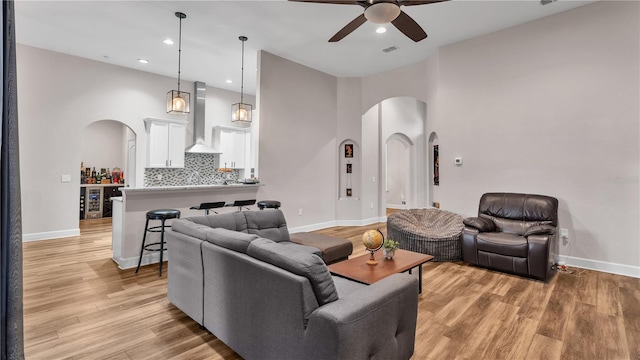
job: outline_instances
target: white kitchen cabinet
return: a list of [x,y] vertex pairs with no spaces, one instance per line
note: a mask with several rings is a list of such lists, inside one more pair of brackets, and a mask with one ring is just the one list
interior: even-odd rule
[[152,168],[180,168],[184,167],[184,158],[186,129],[187,121],[150,118],[144,119],[147,132],[147,167]]
[[218,140],[218,147],[222,153],[220,156],[220,167],[225,167],[239,169],[243,169],[250,166],[251,133],[249,128],[214,127],[214,129],[217,133],[214,139]]

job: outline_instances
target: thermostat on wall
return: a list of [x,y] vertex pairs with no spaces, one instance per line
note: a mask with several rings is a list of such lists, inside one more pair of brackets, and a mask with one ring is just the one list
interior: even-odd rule
[[462,165],[463,162],[461,157],[456,157],[455,160],[455,165],[459,165],[458,166]]

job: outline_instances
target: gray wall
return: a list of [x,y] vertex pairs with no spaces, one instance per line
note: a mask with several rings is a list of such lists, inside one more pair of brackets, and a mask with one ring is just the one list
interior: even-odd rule
[[[441,201],[443,208],[470,215],[477,211],[476,199],[485,191],[507,191],[547,194],[559,198],[561,226],[569,229],[572,245],[561,249],[563,255],[574,257],[574,263],[595,266],[592,260],[633,266],[640,277],[639,196],[639,131],[640,27],[638,2],[599,2],[506,30],[442,48],[439,55],[438,90],[439,109],[431,128],[437,131],[440,143]],[[456,167],[453,163],[454,156],[463,156],[464,166]]]
[[[442,48],[426,61],[403,68],[362,78],[358,87],[352,79],[338,79],[339,108],[337,119],[356,123],[339,126],[339,142],[360,125],[363,169],[361,211],[352,211],[366,221],[384,216],[379,183],[371,183],[372,176],[381,177],[382,171],[374,165],[379,163],[379,105],[383,100],[401,96],[414,98],[426,103],[423,145],[433,131],[437,133],[440,147],[440,186],[433,189],[433,197],[445,209],[467,216],[475,215],[480,194],[490,191],[508,191],[546,194],[559,198],[561,227],[569,229],[570,246],[560,247],[561,259],[582,266],[640,276],[639,189],[640,140],[639,135],[640,23],[638,2],[598,2],[577,9]],[[318,158],[326,159],[326,164],[314,161],[323,171],[314,171],[313,187],[323,187],[322,194],[310,190],[310,182],[299,183],[297,175],[275,177],[283,187],[278,195],[293,201],[286,217],[294,226],[309,225],[331,219],[329,207],[326,216],[303,217],[291,216],[298,208],[333,202],[337,194],[323,191],[334,187],[336,177],[330,152],[334,143],[327,127],[317,134],[309,134],[308,122],[287,109],[287,96],[297,99],[290,76],[299,77],[297,92],[307,90],[309,98],[319,101],[303,112],[310,115],[315,108],[315,121],[331,123],[332,99],[329,79],[301,66],[269,55],[270,65],[261,67],[263,74],[277,69],[268,86],[261,85],[261,113],[270,102],[282,96],[277,107],[272,107],[267,117],[278,123],[275,130],[261,138],[261,148],[272,153],[270,160],[260,162],[262,169],[289,151],[287,140],[296,133],[317,144]],[[349,104],[360,104],[362,117],[356,118],[352,109],[345,107]],[[426,174],[417,186],[425,192],[431,180]],[[463,158],[464,166],[454,166],[453,159],[458,156]],[[305,149],[306,141],[294,140],[299,149]],[[283,78],[284,84],[274,87],[275,78]],[[343,210],[337,220],[351,218]],[[305,153],[296,159],[316,159]],[[322,91],[315,92],[316,81]],[[429,150],[423,146],[424,158]],[[307,165],[296,169],[310,170]]]

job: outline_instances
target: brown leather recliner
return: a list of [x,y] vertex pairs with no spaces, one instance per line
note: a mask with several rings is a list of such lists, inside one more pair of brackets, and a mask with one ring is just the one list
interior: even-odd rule
[[462,240],[463,261],[484,267],[543,280],[546,280],[551,273],[558,236],[556,229],[558,225],[558,199],[549,196],[511,193],[487,193],[481,196],[478,213],[478,217],[464,219],[464,226]]

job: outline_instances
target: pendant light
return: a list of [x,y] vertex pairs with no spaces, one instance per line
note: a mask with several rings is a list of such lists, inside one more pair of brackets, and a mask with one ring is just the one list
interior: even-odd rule
[[190,93],[186,92],[180,91],[180,78],[181,56],[181,29],[182,19],[186,18],[186,14],[180,12],[176,12],[175,16],[179,18],[180,24],[179,32],[178,67],[177,90],[172,90],[167,93],[167,113],[176,114],[188,114],[190,111]]
[[241,95],[240,102],[232,105],[232,122],[246,122],[248,123],[252,121],[252,105],[250,104],[243,103],[243,84],[244,62],[244,42],[249,39],[245,36],[240,36],[239,39],[242,43],[242,55],[241,88]]

